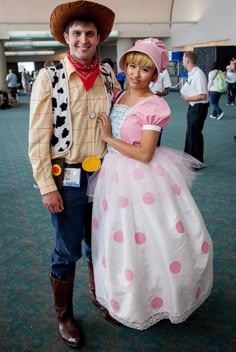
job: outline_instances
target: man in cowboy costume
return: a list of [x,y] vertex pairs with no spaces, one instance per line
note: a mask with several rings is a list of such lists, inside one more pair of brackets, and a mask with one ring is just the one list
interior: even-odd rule
[[76,262],[82,257],[81,242],[85,240],[85,248],[89,271],[90,285],[90,292],[93,302],[101,311],[106,319],[112,321],[107,310],[96,301],[91,254],[91,219],[92,203],[88,203],[87,190],[88,179],[100,166],[101,160],[106,152],[106,146],[102,140],[97,121],[97,115],[101,112],[109,113],[114,91],[120,88],[109,65],[99,65],[98,57],[95,52],[98,45],[108,37],[112,29],[115,15],[112,10],[102,5],[88,1],[76,1],[59,5],[53,10],[50,20],[51,33],[58,42],[69,46],[69,50],[62,61],[56,66],[43,68],[39,73],[34,84],[31,96],[29,136],[29,155],[33,170],[34,177],[41,195],[44,206],[51,214],[52,223],[55,229],[55,246],[52,252],[51,263],[51,282],[54,295],[54,303],[60,334],[65,343],[73,347],[81,347],[81,335],[74,319],[72,300]]

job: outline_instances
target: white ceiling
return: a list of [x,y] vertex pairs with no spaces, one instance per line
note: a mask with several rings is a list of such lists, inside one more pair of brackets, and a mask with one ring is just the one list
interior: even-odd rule
[[[49,20],[51,12],[56,6],[62,2],[61,0],[23,0],[19,1],[13,0],[0,0],[0,40],[4,40],[5,54],[9,53],[14,56],[18,55],[21,51],[28,52],[33,51],[35,56],[35,51],[42,51],[51,50],[60,53],[65,51],[66,48],[55,42],[50,33],[49,26]],[[184,12],[179,16],[175,0],[148,0],[144,1],[138,0],[99,0],[99,2],[109,7],[115,12],[116,16],[113,30],[117,35],[108,39],[103,45],[113,45],[118,38],[136,38],[153,36],[157,36],[157,32],[159,38],[169,38],[172,23],[183,23],[194,22],[195,18],[185,18]],[[177,0],[179,6],[183,1]]]

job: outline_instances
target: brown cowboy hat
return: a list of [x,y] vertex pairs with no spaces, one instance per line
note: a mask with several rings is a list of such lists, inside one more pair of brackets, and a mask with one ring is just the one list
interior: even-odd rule
[[97,24],[100,30],[100,43],[106,39],[109,35],[112,29],[113,24],[115,16],[114,12],[106,6],[96,3],[89,1],[75,1],[59,5],[55,7],[51,15],[50,20],[50,27],[51,33],[56,40],[62,44],[67,45],[63,35],[66,25],[74,19],[76,19],[81,16],[85,16],[94,20]]

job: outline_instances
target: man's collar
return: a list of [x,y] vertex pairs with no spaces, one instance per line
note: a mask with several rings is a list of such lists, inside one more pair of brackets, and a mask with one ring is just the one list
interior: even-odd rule
[[70,62],[67,56],[66,55],[64,60],[67,73],[68,77],[69,78],[72,73],[76,72],[75,68],[74,67]]
[[189,70],[189,75],[195,74],[193,73],[197,70],[197,66],[194,66],[191,70],[190,72]]

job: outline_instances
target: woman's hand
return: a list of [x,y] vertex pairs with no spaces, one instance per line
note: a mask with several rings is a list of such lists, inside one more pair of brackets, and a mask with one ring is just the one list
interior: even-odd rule
[[99,113],[98,118],[98,122],[100,127],[102,139],[103,139],[106,143],[108,138],[112,137],[111,128],[110,120],[108,115],[104,113]]

